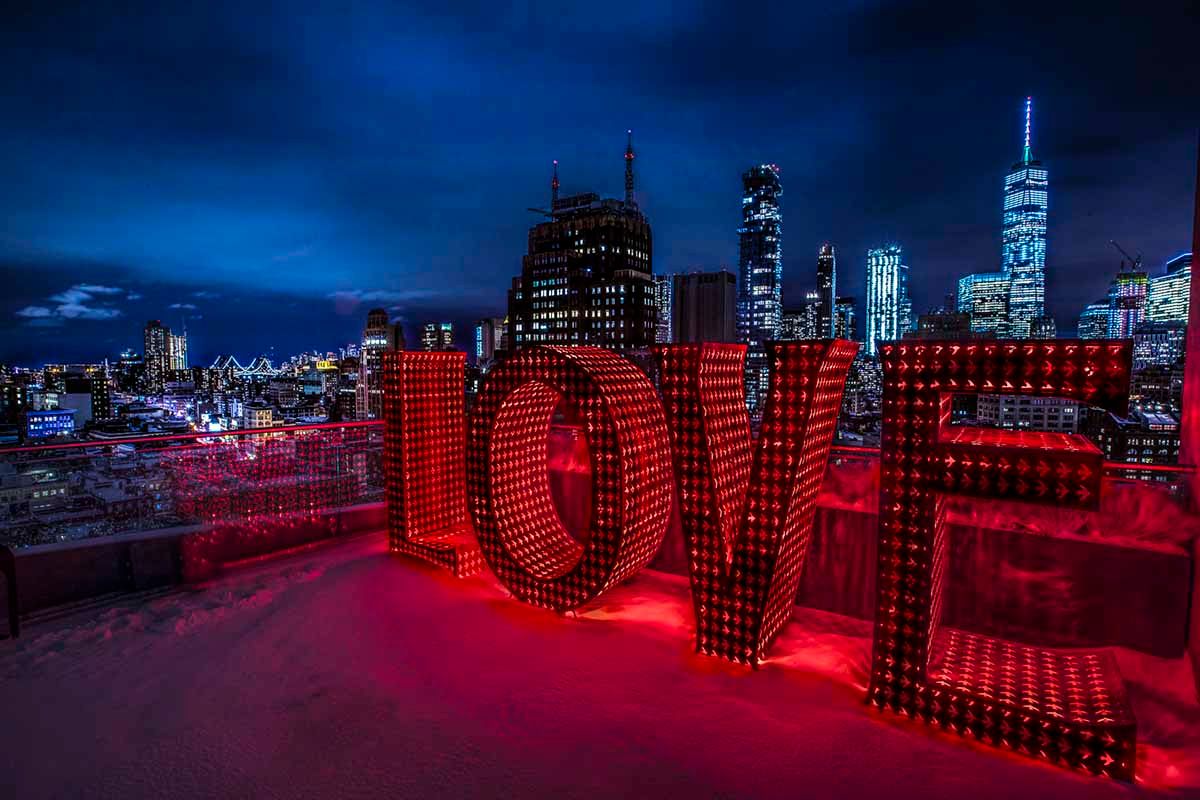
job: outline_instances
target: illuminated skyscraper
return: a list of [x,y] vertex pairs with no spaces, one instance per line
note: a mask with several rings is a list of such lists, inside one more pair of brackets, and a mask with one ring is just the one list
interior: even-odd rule
[[779,168],[772,163],[751,167],[743,175],[742,224],[739,231],[738,332],[740,338],[748,347],[746,359],[746,384],[747,402],[752,416],[758,416],[768,384],[769,370],[764,343],[780,337],[782,316],[782,272],[781,211],[779,201],[782,191]]
[[650,225],[634,200],[632,141],[625,148],[625,200],[604,199],[592,192],[559,198],[557,171],[552,181],[551,208],[544,212],[548,219],[533,226],[528,233],[528,251],[523,260],[521,278],[513,282],[509,295],[510,346],[515,350],[527,344],[556,344],[597,345],[625,352],[646,348],[655,342],[656,311],[652,270],[652,238]]
[[1048,172],[1032,157],[1031,136],[1032,98],[1027,98],[1025,109],[1024,147],[1022,159],[1015,164],[1004,180],[1004,194],[1002,264],[1003,271],[1010,281],[1007,336],[1014,338],[1030,338],[1033,319],[1044,315],[1045,285],[1046,234],[1048,199]]
[[362,339],[359,360],[359,374],[355,386],[355,414],[358,419],[381,419],[383,390],[382,379],[382,369],[383,351],[404,349],[404,340],[401,326],[390,324],[388,312],[381,307],[369,311]]
[[831,338],[835,336],[835,305],[837,297],[836,292],[836,256],[834,246],[826,241],[819,249],[817,261],[817,313],[816,338]]
[[782,313],[780,334],[778,338],[782,340],[804,340],[828,337],[822,335],[819,330],[819,320],[821,300],[821,294],[819,290],[810,290],[805,293],[803,305],[799,309],[786,310]]
[[672,341],[673,295],[674,275],[655,275],[654,280],[654,302],[656,315],[655,334],[655,342],[659,344],[666,344]]
[[834,337],[854,341],[858,340],[856,315],[855,310],[855,297],[844,296],[836,298],[834,313]]
[[148,394],[159,394],[163,392],[165,382],[170,379],[170,374],[173,370],[186,368],[186,335],[180,336],[175,335],[158,320],[151,320],[145,325],[144,332],[143,366],[144,370],[142,390]]
[[972,333],[1005,337],[1008,333],[1008,317],[1010,284],[1008,276],[1003,273],[978,273],[965,276],[958,281],[957,310],[970,315],[970,324]]
[[422,349],[427,352],[436,351],[446,351],[455,349],[453,326],[452,322],[443,322],[439,323],[426,323],[422,330]]
[[908,294],[908,267],[903,264],[903,251],[899,244],[893,244],[867,252],[867,287],[865,349],[868,355],[876,355],[878,342],[897,340],[912,326],[912,309]]
[[1167,262],[1165,274],[1150,278],[1147,294],[1146,309],[1146,317],[1148,321],[1158,322],[1187,323],[1189,304],[1190,278],[1192,257],[1192,253],[1184,253]]
[[1078,320],[1076,337],[1086,339],[1099,339],[1107,337],[1108,329],[1109,307],[1108,300],[1087,305]]
[[1140,270],[1120,271],[1110,284],[1108,296],[1108,319],[1107,334],[1108,338],[1131,338],[1145,318],[1146,300],[1148,285],[1148,277],[1146,272]]
[[477,366],[484,368],[490,366],[495,359],[497,352],[503,350],[503,341],[506,336],[506,321],[502,318],[485,318],[478,321],[475,330],[475,361]]

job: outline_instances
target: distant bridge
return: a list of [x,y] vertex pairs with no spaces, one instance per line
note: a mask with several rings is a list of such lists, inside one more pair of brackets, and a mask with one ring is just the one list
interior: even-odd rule
[[242,377],[268,377],[276,375],[278,371],[273,366],[271,362],[265,355],[261,355],[256,358],[247,366],[241,365],[234,356],[230,355],[217,356],[210,369],[223,371],[230,370]]

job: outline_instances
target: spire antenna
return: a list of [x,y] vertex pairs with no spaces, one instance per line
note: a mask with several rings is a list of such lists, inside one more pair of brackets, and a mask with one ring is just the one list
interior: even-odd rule
[[551,211],[554,212],[554,205],[558,202],[559,192],[558,162],[555,158],[553,161],[553,172],[551,184],[552,198]]
[[1025,113],[1024,147],[1023,158],[1025,164],[1029,164],[1032,160],[1031,145],[1031,124],[1032,102],[1032,96],[1026,98]]
[[625,203],[630,206],[634,205],[634,180],[633,163],[635,156],[632,143],[632,131],[630,128],[627,132],[627,146],[625,154]]

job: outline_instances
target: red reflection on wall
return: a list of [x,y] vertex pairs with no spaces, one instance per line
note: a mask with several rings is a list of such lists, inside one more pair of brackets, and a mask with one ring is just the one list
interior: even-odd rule
[[[671,506],[671,472],[665,422],[659,398],[648,378],[628,360],[601,347],[534,347],[524,349],[491,370],[473,409],[467,452],[468,479],[471,513],[481,549],[491,569],[517,597],[532,604],[561,611],[576,608],[638,571],[659,550]],[[592,506],[587,534],[579,541],[566,531],[554,507],[547,476],[547,445],[551,420],[560,402],[574,409],[586,434],[592,465]]]
[[945,497],[953,493],[1097,509],[1103,468],[1102,453],[1082,436],[949,427],[952,395],[990,393],[1073,399],[1122,414],[1127,408],[1131,348],[1128,341],[1053,340],[1036,342],[899,342],[880,346],[884,381],[876,619],[869,701],[873,704],[1000,747],[1102,775],[1131,780],[1134,774],[1136,726],[1110,653],[1104,652],[1057,652],[939,627],[948,547],[945,520]]
[[662,388],[672,439],[680,513],[687,550],[697,624],[697,651],[750,665],[761,660],[792,611],[811,534],[817,494],[824,474],[848,369],[858,347],[850,341],[769,343],[772,375],[754,460],[744,390],[745,345],[720,344],[679,345],[660,348]]
[[384,459],[388,513],[389,545],[392,551],[421,558],[451,570],[457,576],[468,576],[482,569],[482,559],[466,511],[465,476],[465,427],[464,404],[465,353],[459,352],[394,352],[384,352],[383,372],[385,432]]

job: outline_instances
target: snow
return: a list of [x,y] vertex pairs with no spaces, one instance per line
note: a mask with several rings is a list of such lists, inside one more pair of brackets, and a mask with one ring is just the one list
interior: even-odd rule
[[861,621],[802,609],[776,645],[772,660],[756,672],[692,653],[690,596],[685,578],[646,571],[579,615],[557,616],[511,600],[490,575],[463,580],[387,553],[381,536],[369,536],[240,569],[202,586],[32,626],[24,638],[0,644],[0,798],[415,797],[804,797],[1054,797],[1200,796],[1200,715],[1186,662],[1119,652],[1140,725],[1139,784],[1131,788],[992,750],[867,708],[864,700],[871,626]]

